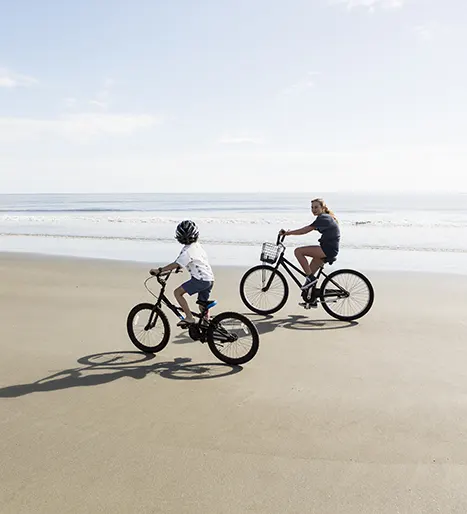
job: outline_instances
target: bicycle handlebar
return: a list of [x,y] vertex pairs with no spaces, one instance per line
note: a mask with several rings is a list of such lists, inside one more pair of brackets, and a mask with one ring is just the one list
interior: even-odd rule
[[167,281],[170,276],[173,272],[178,273],[182,272],[182,268],[180,266],[174,270],[171,270],[160,273],[155,273],[151,271],[149,272],[152,277],[156,277],[157,280],[160,285],[164,285]]
[[279,246],[277,245],[282,244],[285,238],[285,235],[280,233],[279,231],[276,242],[276,246]]

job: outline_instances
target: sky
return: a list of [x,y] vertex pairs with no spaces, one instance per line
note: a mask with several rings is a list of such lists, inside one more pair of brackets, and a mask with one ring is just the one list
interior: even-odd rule
[[125,192],[388,191],[467,191],[467,30],[467,2],[463,0],[84,0],[0,0],[0,193],[95,192]]

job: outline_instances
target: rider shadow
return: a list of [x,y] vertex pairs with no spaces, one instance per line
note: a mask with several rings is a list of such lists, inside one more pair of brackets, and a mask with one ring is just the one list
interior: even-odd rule
[[83,387],[101,385],[126,377],[136,379],[142,379],[152,373],[156,374],[164,378],[176,380],[200,380],[224,377],[235,374],[242,370],[242,366],[232,366],[222,363],[208,363],[190,364],[192,358],[177,358],[170,362],[161,362],[148,365],[140,364],[153,360],[156,356],[152,354],[144,354],[137,352],[122,351],[88,355],[78,359],[78,363],[84,365],[76,368],[62,370],[31,383],[8,386],[0,389],[0,398],[14,398],[37,392],[47,392],[76,387]]
[[198,341],[194,341],[188,334],[188,331],[184,331],[173,338],[171,341],[172,344],[182,344],[195,343]]
[[290,315],[285,318],[279,318],[275,319],[273,315],[265,315],[249,314],[250,317],[254,323],[260,335],[271,332],[280,327],[295,330],[308,330],[312,331],[317,330],[332,330],[350,328],[358,325],[358,322],[354,321],[344,321],[327,319],[317,320],[313,320],[304,315]]

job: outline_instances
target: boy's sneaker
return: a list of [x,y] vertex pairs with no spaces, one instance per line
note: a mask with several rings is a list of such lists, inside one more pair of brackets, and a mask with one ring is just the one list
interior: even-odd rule
[[188,321],[185,319],[181,319],[177,324],[177,326],[183,329],[185,329],[189,327],[190,325],[194,325],[196,324],[196,320],[190,321],[192,320]]
[[317,283],[317,278],[312,275],[313,276],[307,276],[306,280],[304,284],[301,288],[302,290],[306,290],[313,286]]

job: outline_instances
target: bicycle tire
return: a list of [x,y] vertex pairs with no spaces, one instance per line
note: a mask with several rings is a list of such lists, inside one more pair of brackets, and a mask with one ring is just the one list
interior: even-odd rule
[[[352,321],[360,318],[367,314],[373,305],[374,299],[374,290],[372,285],[368,278],[360,272],[350,269],[341,269],[329,274],[322,284],[320,294],[321,305],[327,313],[336,319],[343,321]],[[332,281],[336,282],[340,285],[337,279],[341,275],[342,288],[346,289],[345,283],[349,284],[349,280],[353,280],[353,284],[347,285],[349,296],[336,301],[327,301],[326,292],[326,288],[332,289]],[[358,301],[359,293],[364,300],[364,294],[368,295],[364,305],[354,313],[350,315],[350,310]],[[347,307],[347,314],[341,314],[331,307],[340,300],[342,306]],[[343,282],[343,274],[353,278],[349,278]],[[359,281],[360,285],[356,287]],[[354,292],[352,298],[352,289]]]
[[[274,267],[267,265],[258,265],[246,271],[241,280],[240,285],[240,295],[243,302],[248,309],[255,313],[265,315],[277,312],[284,307],[289,295],[289,287],[286,279],[282,273]],[[274,273],[273,283],[271,288],[267,291],[262,291],[263,286],[269,278],[271,273]],[[268,293],[270,298],[277,297],[277,304],[264,309]]]
[[[224,312],[217,315],[211,320],[207,333],[207,341],[210,349],[214,356],[224,363],[231,365],[239,365],[250,361],[256,354],[259,348],[259,334],[254,324],[245,316],[239,313],[231,312]],[[245,326],[251,337],[251,342],[249,347],[245,346],[246,342],[240,343],[241,336],[233,330],[243,331],[246,333]],[[239,322],[243,325],[236,328],[227,328],[228,321],[234,321]],[[233,341],[229,342],[223,341],[224,337],[227,337],[234,334],[237,338]],[[233,357],[231,350],[240,349],[240,353]],[[243,352],[246,348],[247,352]]]
[[[159,352],[167,346],[170,338],[170,325],[167,317],[163,311],[159,308],[155,308],[154,304],[146,303],[141,303],[132,308],[127,317],[127,331],[131,341],[137,348],[146,353],[155,353]],[[158,343],[154,345],[145,344],[145,332],[149,339],[149,334],[155,335],[159,332],[152,332],[161,325],[161,336],[157,339]],[[157,317],[156,324],[150,331],[144,328],[148,323],[151,314],[155,309]],[[135,331],[135,326],[140,320],[136,316],[141,314],[143,310],[148,313],[141,316],[141,323],[137,326],[141,327]],[[158,324],[160,319],[162,325]]]

